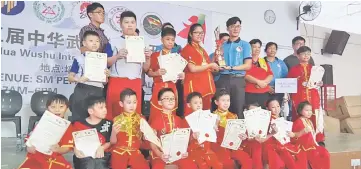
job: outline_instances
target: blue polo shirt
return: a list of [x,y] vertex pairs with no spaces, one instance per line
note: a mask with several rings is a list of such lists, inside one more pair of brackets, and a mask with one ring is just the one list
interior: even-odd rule
[[[232,67],[242,65],[246,59],[251,59],[251,47],[249,43],[238,38],[237,40],[233,42],[229,41],[225,42],[223,45],[224,58],[227,65]],[[241,71],[237,70],[230,71],[228,70],[224,70],[219,73],[226,75],[224,74],[238,74],[245,75],[246,71],[242,70]]]
[[[220,77],[220,75],[218,73],[216,76],[212,76],[214,77],[214,81],[217,81]],[[212,60],[213,59],[214,53],[213,53],[209,55],[210,60]]]
[[[171,53],[180,53],[182,48],[180,45],[175,44],[171,51]],[[162,50],[163,49],[163,45],[160,45],[156,46],[156,47],[154,52],[158,52]]]
[[271,69],[273,73],[273,78],[271,82],[270,81],[270,86],[275,86],[275,79],[280,78],[286,78],[288,73],[288,69],[284,61],[275,57],[275,60],[272,62],[268,61],[266,56],[264,58],[268,63],[269,64]]

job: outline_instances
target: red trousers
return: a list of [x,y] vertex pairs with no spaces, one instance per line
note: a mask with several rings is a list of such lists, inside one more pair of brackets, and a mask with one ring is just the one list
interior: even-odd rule
[[176,107],[174,110],[174,111],[177,109],[178,105],[178,97],[177,99],[178,94],[176,86],[176,84],[172,82],[155,82],[153,86],[151,102],[150,109],[150,114],[148,122],[151,123],[152,120],[158,116],[159,116],[162,110],[162,108],[158,103],[158,94],[161,89],[165,88],[169,88],[173,89],[175,95],[176,101],[175,99]]
[[140,151],[124,152],[123,154],[116,152],[113,150],[111,154],[112,154],[111,159],[111,165],[112,169],[127,169],[129,165],[131,169],[148,169],[150,168],[148,163],[145,159],[143,155]]
[[[173,165],[177,165],[178,167],[178,169],[197,169],[197,165],[191,159],[187,158],[183,159],[181,159],[172,163]],[[166,164],[163,160],[159,158],[154,158],[156,159],[152,159],[151,164],[152,165],[152,169],[164,169],[166,165]]]
[[28,154],[25,159],[23,163],[19,166],[19,168],[38,169],[70,169],[72,168],[71,164],[67,161],[65,159],[63,156],[51,157],[42,156],[34,155],[30,155]]
[[217,156],[220,162],[223,163],[223,169],[233,169],[235,168],[235,164],[234,160],[236,160],[242,167],[242,169],[252,169],[252,160],[249,155],[249,154],[242,150],[237,150],[235,151],[227,149],[222,147],[216,143],[212,144],[212,149]]
[[107,108],[107,114],[106,119],[111,120],[113,120],[114,117],[118,115],[123,111],[119,104],[120,98],[120,94],[124,89],[129,88],[135,91],[137,96],[137,106],[136,111],[141,114],[142,108],[141,109],[142,97],[142,88],[141,90],[142,84],[141,79],[137,79],[131,80],[127,78],[110,77],[109,79],[107,93],[107,98],[106,102]]
[[[262,144],[255,140],[247,140],[247,144],[244,149],[250,156],[252,159],[252,161],[253,169],[263,169],[262,152]],[[243,142],[242,143],[243,145]]]
[[[203,110],[210,110],[211,108],[211,103],[213,95],[209,95],[205,96],[202,98]],[[192,113],[193,111],[192,109],[188,107],[186,103],[187,103],[186,100],[187,96],[189,93],[188,94],[184,94],[184,116],[186,116]]]
[[208,152],[207,154],[206,150],[200,149],[194,149],[196,150],[191,150],[189,153],[189,158],[191,159],[197,164],[198,168],[199,169],[223,169],[223,167],[222,163],[218,160],[217,155],[213,152]]
[[307,161],[309,162],[312,168],[313,169],[330,169],[330,157],[329,153],[325,148],[321,146],[317,146],[316,149],[313,149],[306,151],[305,152],[307,160],[305,160],[306,162],[303,162],[301,166],[297,168],[301,169],[305,169],[309,168],[307,166]]

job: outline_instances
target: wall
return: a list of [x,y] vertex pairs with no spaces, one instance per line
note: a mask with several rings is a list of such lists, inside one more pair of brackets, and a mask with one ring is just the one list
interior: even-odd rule
[[361,95],[361,66],[358,65],[361,63],[361,35],[359,34],[350,33],[350,37],[344,51],[343,56],[327,54],[322,55],[321,50],[326,44],[332,30],[332,29],[317,26],[306,24],[301,24],[301,35],[306,38],[306,45],[309,45],[313,51],[312,50],[314,60],[317,65],[324,64],[329,64],[333,65],[333,73],[334,83],[336,86],[336,91],[337,97],[349,95]]

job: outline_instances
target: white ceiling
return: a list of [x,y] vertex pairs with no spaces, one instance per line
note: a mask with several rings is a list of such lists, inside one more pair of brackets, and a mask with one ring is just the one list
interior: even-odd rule
[[321,1],[322,5],[322,7],[320,15],[313,21],[307,21],[309,22],[303,21],[306,23],[315,25],[343,31],[361,34],[361,1]]

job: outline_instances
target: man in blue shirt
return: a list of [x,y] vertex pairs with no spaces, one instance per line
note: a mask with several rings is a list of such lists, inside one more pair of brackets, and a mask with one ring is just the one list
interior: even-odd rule
[[246,73],[246,71],[250,69],[252,64],[251,47],[249,43],[240,39],[239,35],[241,28],[241,20],[237,17],[232,17],[227,20],[226,24],[230,37],[228,41],[223,44],[223,56],[227,66],[220,68],[220,78],[216,82],[217,91],[221,89],[224,89],[230,93],[231,100],[230,111],[237,114],[239,118],[244,118],[243,112],[243,108],[245,100],[245,81],[244,77]]
[[[229,39],[229,34],[227,33],[221,33],[220,35],[219,33],[219,38],[223,43],[228,41]],[[214,73],[213,72],[214,80],[215,81],[217,81],[218,80],[220,76],[218,72]],[[211,61],[213,59],[214,53],[214,52],[209,55]]]

